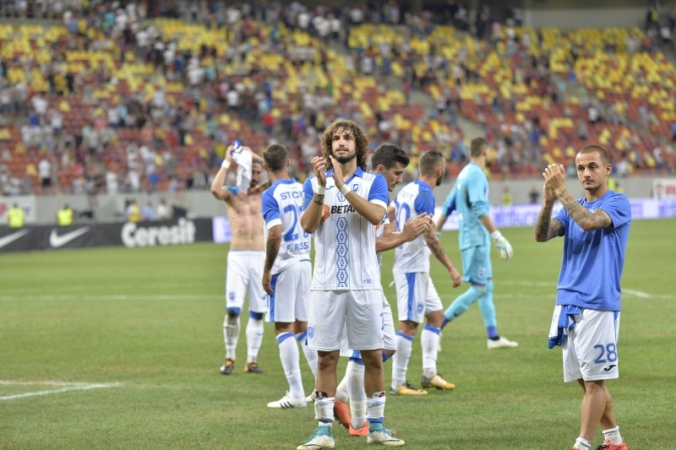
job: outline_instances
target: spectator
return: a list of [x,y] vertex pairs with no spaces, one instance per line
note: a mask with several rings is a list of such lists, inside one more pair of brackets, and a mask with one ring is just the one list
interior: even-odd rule
[[[623,156],[617,163],[614,167],[617,176],[623,178],[628,176],[629,168],[629,163],[625,155],[623,155]],[[612,177],[607,178],[610,180],[611,178]]]
[[151,201],[148,201],[146,205],[142,210],[142,214],[141,212],[143,222],[144,221],[154,221],[155,219],[155,215],[152,203]]
[[14,203],[12,207],[7,210],[8,226],[12,228],[20,228],[24,226],[25,216],[25,211],[19,207],[17,203]]
[[56,215],[58,226],[68,226],[72,224],[74,220],[74,211],[70,208],[69,204],[65,204],[62,209],[59,210]]
[[534,185],[529,192],[530,203],[533,204],[537,204],[539,198],[540,192]]
[[171,218],[171,209],[167,206],[166,201],[165,199],[161,199],[158,205],[157,210],[157,219],[160,220],[170,220]]
[[48,190],[52,184],[51,175],[51,163],[45,155],[40,161],[38,165],[38,172],[41,180],[41,184],[43,189]]
[[106,173],[106,183],[107,191],[109,195],[113,195],[117,194],[119,190],[118,175],[114,171],[109,169]]
[[502,206],[512,206],[513,202],[512,195],[510,191],[508,186],[505,186],[503,190],[501,201]]
[[141,212],[139,208],[135,199],[131,199],[133,200],[129,200],[125,213],[126,220],[129,222],[139,222],[141,219]]

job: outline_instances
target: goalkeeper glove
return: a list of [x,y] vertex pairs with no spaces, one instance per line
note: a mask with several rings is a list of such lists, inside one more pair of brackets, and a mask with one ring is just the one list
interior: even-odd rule
[[491,233],[491,238],[494,240],[500,259],[505,260],[509,260],[513,255],[513,251],[512,247],[505,237],[503,237],[500,232],[496,230],[495,232]]

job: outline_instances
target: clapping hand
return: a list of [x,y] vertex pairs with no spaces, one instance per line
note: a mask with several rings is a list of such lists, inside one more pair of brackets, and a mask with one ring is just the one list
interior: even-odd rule
[[427,214],[423,213],[423,214],[413,217],[406,221],[403,227],[402,232],[406,237],[408,243],[420,235],[429,232],[430,228],[430,222]]
[[326,187],[326,165],[325,161],[323,157],[317,156],[312,159],[311,163],[316,177],[318,182],[319,186]]

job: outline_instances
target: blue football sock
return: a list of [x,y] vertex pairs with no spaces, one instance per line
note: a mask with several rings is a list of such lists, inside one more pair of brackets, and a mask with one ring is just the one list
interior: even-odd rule
[[497,324],[495,308],[493,301],[493,282],[489,280],[486,285],[486,291],[479,300],[479,306],[487,333],[488,337],[491,339],[498,339],[499,335],[497,331]]
[[442,328],[449,322],[453,321],[457,317],[463,314],[470,306],[484,295],[484,288],[472,285],[469,289],[455,300],[444,313],[445,319]]

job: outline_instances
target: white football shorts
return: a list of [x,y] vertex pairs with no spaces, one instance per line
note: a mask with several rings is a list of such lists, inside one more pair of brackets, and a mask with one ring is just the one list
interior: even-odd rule
[[[382,328],[383,342],[382,349],[387,350],[392,350],[396,351],[397,347],[393,318],[391,308],[383,292],[382,300],[383,298]],[[341,356],[346,357],[361,358],[360,351],[349,348],[347,340],[347,330],[344,328],[343,338],[341,341],[341,345],[340,352]]]
[[253,313],[265,313],[267,304],[267,294],[263,289],[262,284],[262,280],[265,258],[265,251],[250,251],[230,250],[227,257],[226,278],[225,290],[226,292],[226,310],[234,309],[241,313],[244,303],[245,296],[248,292],[249,302],[249,311]]
[[444,309],[441,300],[435,288],[432,280],[427,272],[415,272],[411,273],[393,273],[397,295],[397,302],[400,322],[408,320],[418,323],[422,323],[427,314]]
[[383,299],[382,289],[370,290],[346,290],[326,291],[320,290],[310,291],[309,314],[307,335],[310,348],[327,352],[340,350],[344,330],[349,348],[361,350],[374,350],[383,348]]
[[283,271],[272,276],[271,286],[273,290],[273,294],[268,297],[268,313],[265,318],[269,322],[275,322],[292,323],[297,320],[305,323],[308,319],[307,312],[310,293],[312,274],[312,266],[310,260],[303,260],[292,264]]
[[574,329],[569,331],[563,346],[563,360],[564,382],[571,382],[580,379],[587,381],[614,379],[619,377],[619,362],[617,344],[619,331],[620,317],[619,312],[582,309],[581,314],[574,316],[576,323]]

